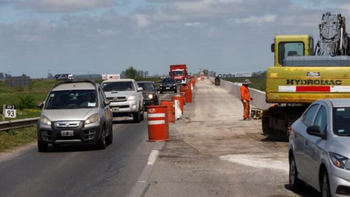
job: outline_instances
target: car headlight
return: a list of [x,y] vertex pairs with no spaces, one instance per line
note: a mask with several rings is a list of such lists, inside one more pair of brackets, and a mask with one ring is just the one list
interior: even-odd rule
[[134,96],[129,96],[127,100],[129,101],[133,101],[137,98]]
[[176,86],[176,82],[175,84],[172,85],[175,86]]
[[85,120],[85,123],[86,125],[94,123],[98,121],[99,119],[99,115],[98,114],[94,114],[92,115],[88,118]]
[[153,94],[149,94],[148,97],[149,99],[153,99],[154,95],[153,97]]
[[338,154],[330,152],[329,155],[332,162],[336,167],[343,169],[350,170],[350,160],[348,158]]
[[45,116],[41,116],[40,118],[40,122],[41,124],[51,126],[51,121]]

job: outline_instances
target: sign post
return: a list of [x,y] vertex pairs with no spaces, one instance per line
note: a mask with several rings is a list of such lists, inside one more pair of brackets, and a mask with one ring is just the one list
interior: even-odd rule
[[3,105],[2,116],[2,121],[5,121],[5,104]]

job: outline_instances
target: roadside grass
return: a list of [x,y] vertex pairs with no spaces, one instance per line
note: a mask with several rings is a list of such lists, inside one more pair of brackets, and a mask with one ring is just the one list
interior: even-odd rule
[[245,79],[248,79],[253,83],[248,87],[256,89],[263,91],[265,91],[266,84],[265,81],[265,77],[253,77],[249,78],[245,77],[237,77],[233,78],[221,78],[221,80],[224,80],[234,82],[242,83]]
[[35,141],[37,139],[37,135],[36,126],[31,126],[33,127],[29,127],[20,129],[15,129],[7,131],[0,131],[0,152],[5,152],[11,150],[13,150],[17,148],[25,145]]
[[32,118],[39,117],[41,114],[41,109],[30,109],[18,110],[17,108],[17,111],[16,118],[6,118],[5,121],[8,121],[21,119]]

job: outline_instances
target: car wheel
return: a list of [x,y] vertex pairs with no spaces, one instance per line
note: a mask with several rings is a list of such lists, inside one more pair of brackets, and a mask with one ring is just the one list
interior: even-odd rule
[[291,190],[295,191],[300,190],[303,184],[303,182],[299,179],[298,178],[298,173],[296,163],[294,157],[292,156],[290,160],[289,173],[289,181]]
[[42,143],[38,141],[38,152],[46,152],[48,149],[48,144]]
[[133,114],[133,119],[135,123],[139,123],[141,119],[140,112],[137,112]]
[[163,94],[163,91],[160,91],[160,94]]
[[175,88],[174,93],[177,93],[177,90]]
[[106,135],[105,128],[103,128],[102,132],[101,137],[97,143],[98,150],[99,149],[105,149],[106,147]]
[[324,171],[322,178],[322,188],[321,186],[322,197],[331,197],[330,190],[329,180],[328,178],[327,171]]
[[106,138],[106,144],[109,145],[113,143],[113,128],[111,125],[110,130],[110,132],[108,136]]

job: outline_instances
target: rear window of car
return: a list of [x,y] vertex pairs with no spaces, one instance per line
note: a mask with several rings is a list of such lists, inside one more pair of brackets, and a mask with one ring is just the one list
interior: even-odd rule
[[333,109],[333,129],[335,134],[337,135],[350,136],[350,107],[339,107]]
[[128,82],[106,82],[102,84],[103,91],[107,92],[116,91],[133,91],[135,90],[132,82],[126,81]]

